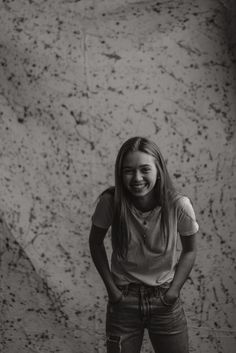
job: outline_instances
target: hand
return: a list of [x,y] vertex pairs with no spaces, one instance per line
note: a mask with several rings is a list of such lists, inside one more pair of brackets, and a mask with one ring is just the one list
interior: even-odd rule
[[165,298],[163,298],[165,302],[167,305],[171,305],[175,303],[179,296],[179,292],[177,291],[175,291],[170,288],[164,293],[163,297]]
[[109,302],[114,304],[119,302],[121,301],[123,296],[122,291],[121,292],[118,288],[117,291],[113,293],[110,293],[108,294]]

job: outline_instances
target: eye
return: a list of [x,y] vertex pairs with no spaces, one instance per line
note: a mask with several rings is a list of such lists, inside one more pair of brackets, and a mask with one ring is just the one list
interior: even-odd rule
[[145,174],[149,173],[151,170],[151,168],[149,167],[145,167],[141,169],[141,172]]
[[125,175],[129,175],[133,173],[132,169],[123,169],[123,174]]

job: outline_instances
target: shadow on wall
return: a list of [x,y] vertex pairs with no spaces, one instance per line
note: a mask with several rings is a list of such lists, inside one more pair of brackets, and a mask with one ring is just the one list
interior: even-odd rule
[[229,43],[230,50],[232,51],[234,55],[234,59],[236,60],[236,4],[235,0],[231,0],[227,10],[227,20],[228,18],[227,25],[227,35]]
[[50,353],[63,352],[78,352],[79,345],[72,336],[67,323],[68,317],[63,311],[55,295],[44,280],[37,274],[25,252],[14,239],[3,219],[0,218],[0,254],[1,284],[0,291],[1,295],[0,300],[1,306],[0,313],[2,326],[3,330],[0,341],[0,350],[2,353],[9,352],[13,353],[44,352]]

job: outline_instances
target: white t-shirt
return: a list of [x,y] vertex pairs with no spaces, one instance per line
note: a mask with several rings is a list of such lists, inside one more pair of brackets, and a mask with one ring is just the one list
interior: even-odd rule
[[[117,285],[124,285],[130,283],[142,283],[153,286],[173,281],[177,259],[177,243],[178,233],[182,236],[188,236],[197,232],[199,228],[191,202],[186,196],[182,196],[174,203],[169,215],[170,225],[170,229],[168,243],[167,247],[160,225],[161,213],[161,207],[159,206],[148,212],[141,212],[134,207],[131,208],[128,213],[128,227],[130,231],[130,240],[126,259],[119,257],[114,248],[111,260],[111,270],[114,280]],[[92,221],[94,225],[101,228],[108,229],[112,224],[114,209],[114,196],[110,193],[104,193],[101,197],[92,216]]]

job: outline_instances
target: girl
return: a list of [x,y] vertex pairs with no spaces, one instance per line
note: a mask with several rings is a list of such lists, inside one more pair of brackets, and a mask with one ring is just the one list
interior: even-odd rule
[[[89,239],[91,255],[95,265],[107,289],[108,298],[106,322],[107,348],[107,353],[140,353],[145,328],[147,329],[154,351],[160,353],[188,353],[188,337],[186,320],[180,299],[180,291],[193,266],[196,254],[196,246],[195,235],[199,228],[189,199],[177,193],[174,188],[170,178],[163,158],[156,144],[143,137],[132,137],[122,145],[117,157],[115,167],[115,187],[110,188],[102,193],[92,218],[92,226]],[[110,269],[103,241],[111,225],[112,247],[111,269]],[[176,252],[177,238],[179,233],[183,249],[178,260]]]

